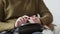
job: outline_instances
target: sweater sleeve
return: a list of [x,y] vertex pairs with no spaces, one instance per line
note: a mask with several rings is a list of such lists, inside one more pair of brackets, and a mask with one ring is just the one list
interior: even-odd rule
[[41,18],[40,19],[42,23],[43,24],[47,25],[52,23],[53,19],[53,17],[51,13],[44,3],[43,0],[39,0],[39,13]]

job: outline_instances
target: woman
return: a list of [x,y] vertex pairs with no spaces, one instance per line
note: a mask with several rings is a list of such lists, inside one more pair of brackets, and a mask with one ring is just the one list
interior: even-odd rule
[[[20,16],[26,15],[28,16],[31,17],[35,15],[36,16],[38,14],[40,15],[40,18],[34,17],[34,20],[37,19],[36,21],[37,21],[37,23],[39,22],[39,23],[41,23],[42,25],[45,25],[48,26],[52,31],[53,27],[51,26],[52,25],[53,17],[49,10],[45,5],[44,3],[43,0],[1,0],[1,2],[3,5],[0,5],[3,6],[4,9],[4,12],[5,12],[5,19],[4,20],[8,21],[8,20],[10,20],[10,19],[15,19],[19,17],[24,18]],[[14,27],[10,27],[12,25],[8,26],[9,28],[14,28]],[[5,29],[7,29],[6,27]],[[16,27],[17,25],[15,26]],[[25,17],[24,17],[25,18]],[[34,21],[35,22],[35,21]],[[23,23],[23,22],[22,23]],[[15,23],[16,24],[16,23]],[[19,24],[20,25],[20,24]],[[13,25],[14,26],[14,25]],[[2,26],[3,27],[3,26]]]

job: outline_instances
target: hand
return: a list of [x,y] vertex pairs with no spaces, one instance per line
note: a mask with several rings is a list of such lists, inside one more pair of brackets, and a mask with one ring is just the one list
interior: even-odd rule
[[15,27],[24,26],[22,25],[26,24],[29,17],[26,15],[23,16],[18,18],[15,24]]
[[30,17],[31,18],[27,20],[31,23],[36,23],[41,24],[40,19],[34,15]]

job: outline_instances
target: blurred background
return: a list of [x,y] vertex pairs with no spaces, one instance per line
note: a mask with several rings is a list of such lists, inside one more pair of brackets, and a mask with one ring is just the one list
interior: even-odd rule
[[[53,16],[53,24],[56,24],[60,29],[60,0],[43,0],[48,8],[51,12]],[[55,34],[58,34],[56,32],[60,31],[59,30],[56,26],[57,29],[55,30]],[[48,33],[53,34],[53,32],[48,31]],[[46,34],[46,31],[44,31],[44,34]],[[60,32],[58,33],[60,34]]]
[[51,12],[53,16],[54,20],[53,23],[59,26],[60,26],[60,0],[44,0],[45,3],[48,8]]

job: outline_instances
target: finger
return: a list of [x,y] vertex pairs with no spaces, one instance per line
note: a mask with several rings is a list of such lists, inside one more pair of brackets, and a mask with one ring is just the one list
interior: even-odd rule
[[27,19],[28,18],[30,17],[26,15],[22,16],[22,17]]
[[32,20],[35,21],[37,23],[39,23],[39,20],[40,19],[36,18]]
[[23,15],[25,16],[21,16],[23,17],[23,20],[26,24],[29,18],[29,16]]
[[38,18],[36,18],[32,20],[36,23],[40,23],[40,19]]
[[22,17],[20,17],[16,20],[19,21],[20,21],[21,24],[21,21]]
[[33,18],[35,19],[31,19],[36,23],[37,22],[37,18]]
[[20,19],[21,23],[23,23],[23,18]]
[[22,19],[20,19],[17,25],[19,26],[17,27],[22,26],[23,22],[22,23]]
[[18,21],[15,23],[15,27],[18,27],[20,22],[21,21]]
[[25,25],[23,24],[27,23],[27,19],[24,17],[23,17],[19,20],[21,21],[21,25]]
[[28,19],[29,23],[35,23],[31,17]]
[[34,23],[40,23],[40,19],[36,17],[34,18],[32,18],[30,19],[34,21]]
[[15,27],[19,27],[18,26],[20,22],[21,17],[19,17],[16,22],[15,25]]
[[19,26],[22,26],[23,23],[21,19],[20,20]]
[[26,23],[28,19],[24,18],[23,19],[24,23]]
[[26,22],[25,18],[23,18],[23,23]]
[[21,26],[22,22],[22,18],[21,16],[17,22],[18,27]]
[[20,22],[21,20],[21,26],[23,26],[26,22],[27,24],[27,19],[25,18],[21,18]]

